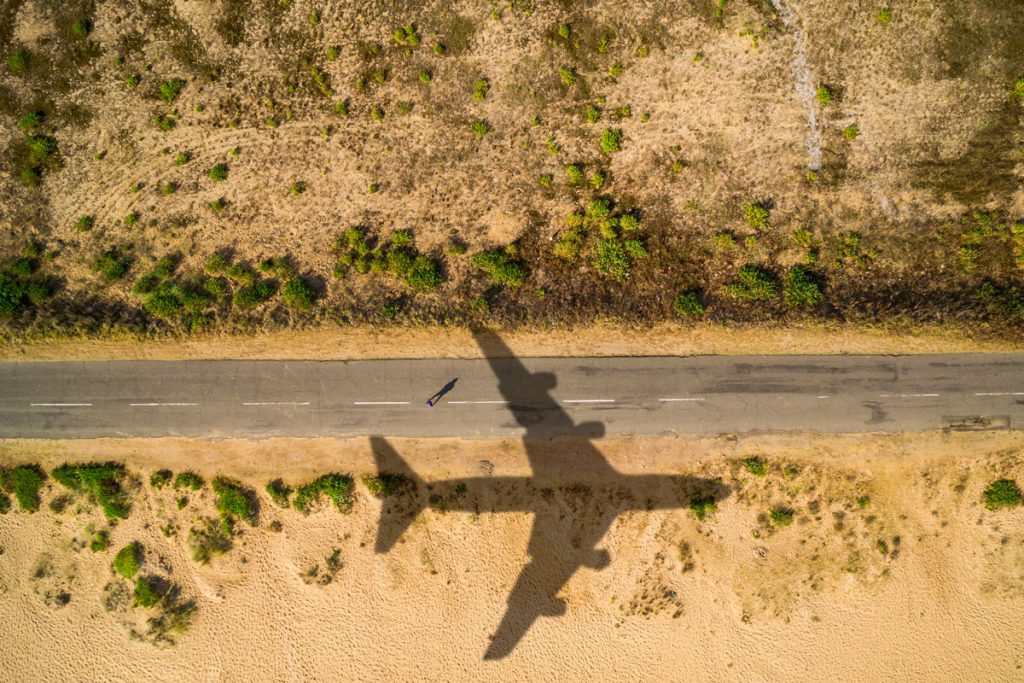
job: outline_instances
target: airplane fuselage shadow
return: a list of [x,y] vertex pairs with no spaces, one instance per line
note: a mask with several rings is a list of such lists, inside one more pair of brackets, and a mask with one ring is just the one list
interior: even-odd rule
[[384,499],[376,545],[379,554],[391,549],[422,509],[479,513],[533,512],[534,522],[527,550],[530,560],[523,568],[508,597],[508,607],[484,655],[486,660],[508,656],[538,617],[564,615],[566,607],[557,594],[579,568],[602,569],[612,558],[598,545],[617,517],[625,512],[685,508],[696,502],[722,501],[731,492],[720,481],[685,475],[632,475],[615,471],[590,440],[603,436],[605,430],[600,422],[575,423],[548,393],[556,386],[555,377],[548,373],[530,374],[494,334],[478,333],[477,341],[488,356],[515,421],[527,430],[523,443],[534,474],[528,477],[488,476],[429,482],[421,480],[384,438],[371,437],[371,445],[378,472],[393,479],[392,495]]

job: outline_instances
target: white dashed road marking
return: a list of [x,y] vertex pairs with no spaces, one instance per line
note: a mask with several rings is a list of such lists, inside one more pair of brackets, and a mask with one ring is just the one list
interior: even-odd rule
[[880,397],[896,397],[903,398],[926,397],[937,397],[941,394],[935,393],[921,393],[917,394],[901,394],[897,395],[887,394],[880,394]]
[[563,403],[571,404],[580,403],[614,403],[616,399],[573,399],[571,400],[564,400]]
[[248,406],[307,406],[312,404],[309,402],[245,402],[241,405]]
[[975,393],[974,396],[1024,396],[1024,392],[988,392],[986,393]]
[[197,403],[183,403],[179,402],[163,403],[158,403],[155,402],[151,403],[130,403],[129,406],[136,407],[155,407],[172,406],[176,407],[187,406],[197,406]]
[[660,398],[659,401],[662,402],[699,402],[706,400],[703,398]]

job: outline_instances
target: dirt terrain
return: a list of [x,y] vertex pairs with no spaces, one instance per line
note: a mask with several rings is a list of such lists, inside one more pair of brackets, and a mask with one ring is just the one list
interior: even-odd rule
[[[520,442],[393,441],[430,487],[442,478],[479,477],[459,494],[477,502],[478,513],[449,511],[435,500],[388,554],[373,552],[381,504],[360,478],[375,473],[366,440],[191,441],[178,439],[51,442],[13,441],[0,444],[5,466],[39,462],[47,472],[64,462],[119,461],[127,466],[128,518],[109,523],[91,500],[48,479],[41,490],[41,510],[30,515],[14,505],[0,520],[0,667],[17,681],[87,679],[320,679],[336,677],[387,680],[573,680],[588,676],[669,680],[939,679],[1012,680],[1022,668],[1019,616],[1024,599],[1024,508],[985,509],[981,491],[994,479],[1024,477],[1023,437],[1015,433],[964,434],[935,432],[921,435],[834,437],[796,435],[684,440],[676,438],[607,440],[599,448],[617,470],[630,474],[683,474],[715,481],[729,493],[699,517],[684,494],[678,509],[624,512],[597,545],[611,553],[607,568],[578,570],[558,595],[568,603],[565,616],[540,618],[506,659],[481,660],[526,557],[533,512],[491,513],[488,508],[508,496],[539,515],[569,515],[564,542],[571,542],[573,525],[592,521],[571,511],[587,499],[594,515],[624,505],[611,488],[580,484],[548,490],[490,490],[486,478],[532,475]],[[224,474],[251,488],[259,508],[255,523],[237,522],[230,549],[202,564],[194,559],[192,531],[217,516],[209,481]],[[332,470],[355,474],[356,486],[348,513],[324,501],[307,515],[275,504],[263,487],[277,476],[293,487]],[[131,583],[110,568],[116,552],[133,541],[142,544],[141,574],[174,594],[152,607],[132,606]],[[149,477],[162,468],[199,473],[208,482],[198,490],[153,485]],[[182,628],[168,629],[168,615],[181,613],[192,609]],[[108,534],[106,549],[89,549],[99,530]],[[552,453],[572,444],[552,442]]]
[[1024,260],[1023,126],[1022,2],[913,0],[887,11],[876,3],[814,0],[699,0],[612,2],[413,3],[199,0],[121,2],[6,0],[0,20],[6,63],[0,74],[0,312],[6,340],[132,333],[157,336],[349,325],[586,324],[602,318],[646,324],[663,319],[792,324],[809,318],[841,323],[934,324],[980,338],[1017,336],[1024,307],[1019,269]]

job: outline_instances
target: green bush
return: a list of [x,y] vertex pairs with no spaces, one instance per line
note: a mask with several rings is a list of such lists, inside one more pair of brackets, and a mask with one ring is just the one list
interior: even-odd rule
[[335,114],[343,118],[348,117],[350,112],[349,105],[349,101],[346,99],[337,102],[334,107]]
[[231,537],[224,525],[213,519],[206,518],[197,520],[197,525],[191,528],[189,532],[189,543],[192,559],[199,564],[205,565],[215,556],[225,553],[231,549],[232,545]]
[[0,273],[0,318],[11,318],[22,304],[26,293],[25,289],[18,281]]
[[570,185],[579,185],[584,179],[584,171],[578,164],[567,164],[564,168],[568,181]]
[[173,129],[176,125],[176,120],[173,116],[161,114],[153,115],[152,122],[161,132],[167,132]]
[[382,473],[375,476],[363,476],[363,483],[371,494],[378,498],[390,497],[399,494],[413,483],[409,479],[401,475]]
[[216,509],[222,519],[232,521],[236,519],[244,520],[255,526],[258,507],[254,493],[249,489],[242,486],[239,482],[222,477],[217,477],[212,481],[212,486],[216,499]]
[[491,126],[487,122],[483,120],[476,120],[472,125],[472,130],[477,136],[481,138],[488,134],[491,130]]
[[150,478],[150,484],[153,489],[161,489],[172,481],[173,473],[167,469],[162,469],[153,473]]
[[112,565],[115,571],[127,579],[133,579],[139,570],[143,559],[143,550],[141,544],[133,541],[118,551],[113,560]]
[[209,169],[208,175],[211,180],[218,182],[226,180],[228,175],[228,166],[223,163],[218,163]]
[[282,288],[281,295],[282,301],[290,308],[300,311],[307,311],[311,309],[316,299],[316,295],[314,291],[305,280],[300,277],[295,277],[288,280]]
[[205,484],[204,479],[199,475],[191,471],[185,471],[178,474],[174,480],[174,489],[186,488],[195,491],[200,490]]
[[204,267],[207,272],[213,274],[219,274],[225,272],[230,264],[229,258],[224,253],[217,251],[208,255],[204,261]]
[[140,214],[136,211],[133,211],[128,214],[122,219],[125,226],[129,228],[134,227],[138,222],[140,218]]
[[126,519],[130,510],[130,500],[128,494],[122,489],[121,484],[125,476],[124,466],[118,463],[109,462],[107,463],[88,463],[76,465],[66,464],[60,466],[52,471],[53,478],[68,489],[88,494],[92,500],[101,506],[106,519]]
[[394,42],[398,45],[403,45],[409,47],[416,47],[420,45],[421,41],[417,28],[414,24],[408,24],[403,27],[398,28],[394,30],[392,35]]
[[857,124],[851,124],[843,129],[843,136],[846,140],[853,141],[859,136],[860,132],[859,128]]
[[474,85],[473,98],[479,100],[484,100],[486,97],[490,89],[490,83],[488,79],[484,78],[481,78],[476,81]]
[[673,301],[672,308],[673,312],[680,317],[689,318],[698,318],[704,315],[705,310],[700,301],[697,292],[682,292],[677,295]]
[[490,250],[477,253],[471,259],[472,264],[489,275],[494,283],[512,288],[517,288],[523,284],[527,276],[525,268],[520,262],[514,259],[504,250]]
[[151,580],[141,576],[138,576],[136,581],[133,593],[133,607],[137,606],[145,608],[151,607],[157,604],[163,598],[162,594],[158,592],[157,587]]
[[984,502],[987,509],[994,510],[1005,507],[1013,507],[1022,503],[1022,495],[1018,486],[1014,480],[1006,479],[1000,479],[994,481],[987,486],[983,493]]
[[623,136],[621,130],[617,129],[607,129],[603,131],[600,142],[601,149],[606,153],[613,153],[620,150]]
[[763,203],[757,202],[749,202],[744,204],[742,208],[744,221],[752,228],[756,230],[761,230],[765,229],[769,226],[770,216],[769,209]]
[[0,493],[0,514],[6,514],[9,512],[11,505],[10,497],[3,493]]
[[445,280],[439,263],[433,259],[423,255],[418,255],[414,260],[411,268],[405,276],[405,283],[415,291],[424,292],[431,292],[439,289]]
[[623,282],[628,279],[630,271],[630,260],[624,244],[617,239],[605,239],[598,240],[594,246],[594,254],[593,265],[597,271],[618,281]]
[[280,479],[274,479],[266,485],[266,490],[275,504],[283,508],[288,508],[290,504],[289,498],[293,490]]
[[769,516],[772,524],[779,527],[789,526],[792,522],[794,517],[794,510],[788,507],[780,505],[778,505],[771,508]]
[[241,309],[250,309],[268,301],[273,296],[273,287],[269,281],[262,281],[251,286],[239,288],[233,295],[233,305]]
[[21,509],[30,513],[38,510],[41,503],[39,492],[46,478],[44,472],[36,465],[23,465],[6,470],[0,471],[0,486],[5,491],[14,495]]
[[75,223],[75,229],[81,232],[91,231],[95,224],[95,218],[91,215],[83,215],[78,218]]
[[30,62],[30,57],[27,50],[21,49],[14,52],[7,57],[6,66],[9,72],[13,75],[21,77],[26,76]]
[[699,521],[703,521],[713,514],[717,511],[717,506],[714,498],[709,496],[694,496],[691,500],[690,505],[690,509]]
[[765,269],[756,265],[746,265],[741,268],[737,276],[737,282],[725,286],[725,292],[734,298],[750,301],[761,301],[774,298],[778,292],[777,285],[773,275]]
[[159,95],[161,99],[168,103],[172,103],[176,100],[185,84],[184,80],[178,79],[172,79],[162,83],[159,87]]
[[559,68],[559,74],[562,84],[568,87],[574,85],[578,78],[578,74],[575,68],[571,67],[563,67],[565,66]]
[[1024,76],[1020,76],[1015,82],[1013,87],[1011,91],[1012,96],[1016,97],[1017,99],[1024,100]]
[[347,475],[334,473],[324,475],[305,485],[299,487],[296,491],[293,501],[293,507],[307,515],[314,505],[319,502],[322,495],[332,501],[339,510],[346,512],[351,508],[352,500],[351,496],[352,484],[352,478]]
[[32,112],[25,115],[18,120],[17,124],[19,128],[26,132],[42,124],[44,116],[41,112]]
[[826,106],[832,101],[832,93],[830,88],[824,84],[818,86],[816,93],[816,98],[820,106]]
[[786,274],[783,290],[783,298],[786,305],[792,308],[812,308],[821,302],[823,296],[819,286],[812,278],[810,271],[802,266],[793,266]]
[[106,282],[111,283],[118,281],[125,275],[129,267],[129,261],[115,249],[102,252],[94,259],[91,265],[93,270]]
[[109,533],[105,530],[101,530],[94,533],[90,541],[90,550],[93,552],[101,552],[107,550],[110,545]]
[[881,24],[886,25],[890,23],[892,19],[892,10],[887,7],[880,10],[877,15],[877,19]]
[[765,462],[758,457],[755,456],[747,458],[742,461],[742,464],[747,471],[753,475],[761,477],[765,476],[767,471]]

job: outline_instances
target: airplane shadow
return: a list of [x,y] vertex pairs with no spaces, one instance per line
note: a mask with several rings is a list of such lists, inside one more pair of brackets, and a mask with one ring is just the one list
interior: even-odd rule
[[529,373],[493,331],[473,333],[491,366],[512,416],[525,430],[523,441],[533,474],[529,477],[483,476],[433,482],[423,482],[383,437],[371,437],[371,447],[380,476],[388,478],[392,495],[385,497],[375,549],[379,554],[389,551],[423,508],[474,512],[533,512],[534,522],[527,550],[530,560],[523,568],[509,596],[507,608],[483,658],[496,659],[508,656],[539,616],[563,616],[567,607],[557,594],[579,568],[602,569],[610,563],[609,552],[597,546],[616,518],[627,511],[684,508],[696,502],[719,502],[731,493],[720,481],[684,475],[632,475],[616,472],[591,442],[605,433],[601,422],[575,423],[550,394],[558,382],[552,373]]

